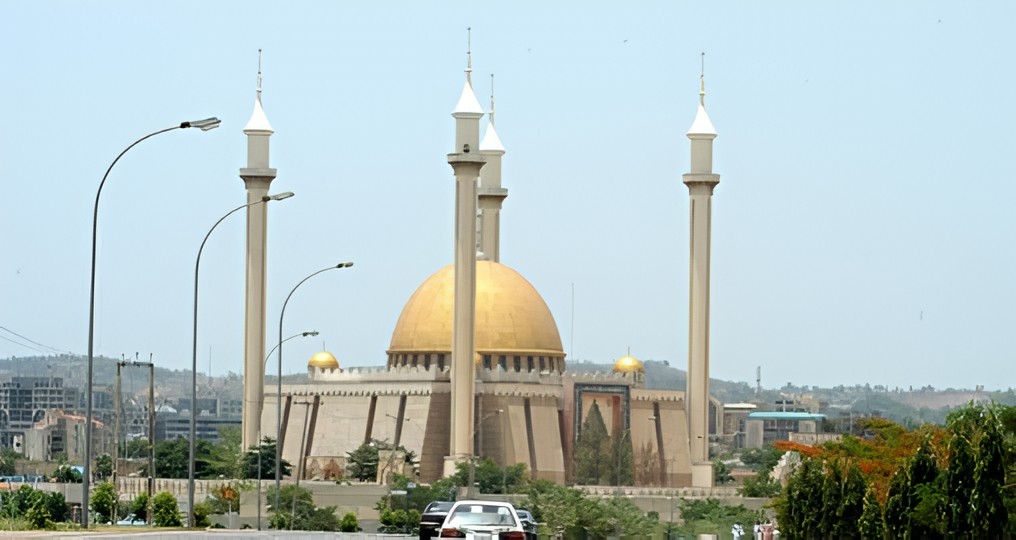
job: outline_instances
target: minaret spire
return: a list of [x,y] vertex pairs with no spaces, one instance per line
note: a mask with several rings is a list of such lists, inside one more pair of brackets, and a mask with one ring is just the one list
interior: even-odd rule
[[502,187],[501,179],[502,169],[502,160],[505,150],[495,130],[494,121],[494,92],[493,87],[494,77],[491,73],[491,86],[489,122],[485,135],[480,145],[480,150],[487,163],[481,171],[478,194],[479,218],[477,245],[477,251],[482,252],[487,259],[494,262],[500,262],[500,213],[503,201],[507,196],[507,190]]
[[257,81],[257,85],[256,89],[257,99],[259,103],[261,102],[262,88],[262,49],[259,48],[258,51],[259,57],[258,64]]
[[705,88],[704,79],[704,64],[705,52],[701,52],[701,62],[700,85],[700,105],[704,107]]
[[467,67],[465,71],[467,83],[471,86],[471,74],[472,70],[471,65],[471,27],[467,27]]
[[490,76],[491,80],[490,108],[489,115],[489,122],[492,127],[494,126],[495,105],[494,100],[494,75],[493,72]]

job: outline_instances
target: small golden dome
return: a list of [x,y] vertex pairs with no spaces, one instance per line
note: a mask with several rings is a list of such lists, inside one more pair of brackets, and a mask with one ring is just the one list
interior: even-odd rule
[[340,366],[338,361],[332,353],[326,351],[322,351],[312,356],[308,362],[308,368],[323,368],[338,369]]
[[644,373],[645,369],[643,363],[629,354],[616,361],[613,367],[613,373]]
[[[476,264],[476,308],[475,347],[478,354],[513,354],[539,356],[563,357],[564,353],[556,324],[548,307],[534,287],[515,270],[496,262],[479,260]],[[451,351],[454,295],[454,265],[449,265],[436,272],[423,282],[405,305],[394,330],[388,353],[434,353]]]

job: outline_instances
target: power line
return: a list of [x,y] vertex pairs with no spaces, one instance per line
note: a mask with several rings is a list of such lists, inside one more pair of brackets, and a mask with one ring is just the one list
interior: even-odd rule
[[[17,333],[12,330],[3,326],[0,326],[0,330],[3,330],[20,338],[40,347],[51,350],[52,352],[64,354],[75,354],[70,351],[63,350],[40,343]],[[20,345],[30,348],[29,346],[18,343]],[[43,350],[38,352],[44,352]]]

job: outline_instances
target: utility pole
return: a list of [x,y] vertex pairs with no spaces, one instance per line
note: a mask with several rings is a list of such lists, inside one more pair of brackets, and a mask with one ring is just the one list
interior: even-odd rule
[[[310,401],[297,401],[293,405],[305,405],[303,430],[301,433],[301,440],[300,453],[298,457],[296,483],[296,488],[299,488],[299,484],[303,474],[304,456],[307,433],[307,427],[310,414],[309,406],[314,403]],[[295,509],[297,497],[296,489],[294,490],[291,508],[290,530],[293,530],[293,524],[295,521]]]
[[119,493],[118,478],[118,466],[120,451],[120,432],[122,408],[121,379],[121,370],[123,361],[116,363],[115,396],[115,412],[114,433],[113,456],[113,483]]

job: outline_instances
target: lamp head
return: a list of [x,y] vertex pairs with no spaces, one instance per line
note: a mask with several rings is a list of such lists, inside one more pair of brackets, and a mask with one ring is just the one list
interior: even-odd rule
[[221,120],[216,117],[211,117],[206,119],[182,122],[179,128],[197,128],[203,131],[208,131],[217,128],[221,124]]
[[268,196],[270,200],[280,201],[294,196],[295,194],[292,192],[285,192],[277,194]]
[[334,268],[339,268],[337,269],[352,267],[354,263],[352,262],[342,262],[344,263],[340,263]]
[[312,336],[316,336],[319,335],[319,331],[314,330],[314,331],[303,332],[302,335],[304,337]]

